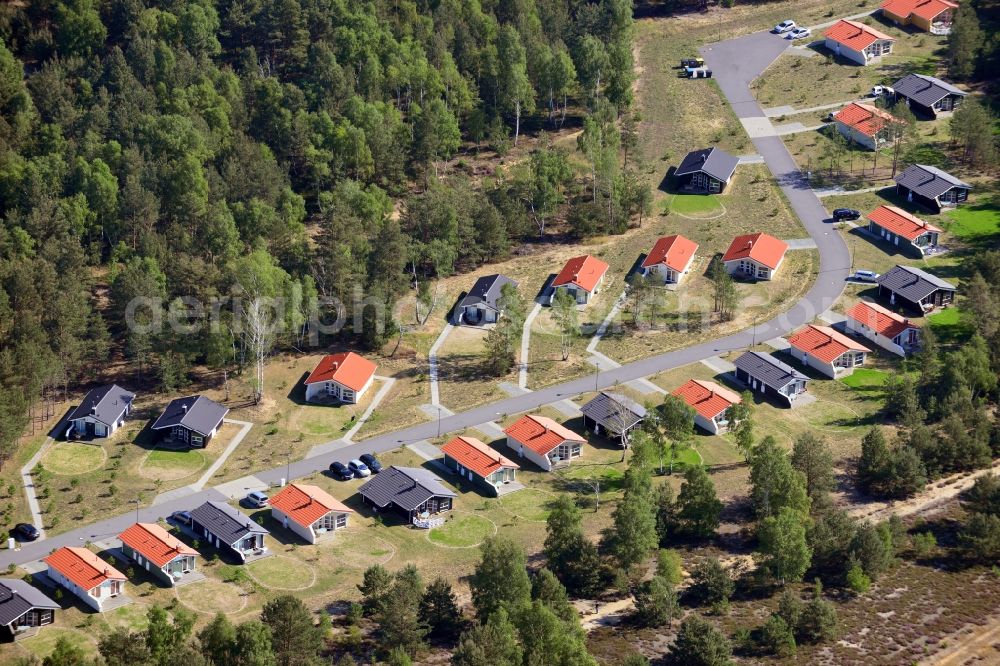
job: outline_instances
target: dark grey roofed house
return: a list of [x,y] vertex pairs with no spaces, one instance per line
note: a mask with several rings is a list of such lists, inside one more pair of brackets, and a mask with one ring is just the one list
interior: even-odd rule
[[249,554],[256,553],[260,554],[267,550],[264,544],[264,538],[270,532],[249,517],[226,503],[213,501],[208,501],[190,512],[192,518],[191,529],[199,538],[203,538],[216,547],[229,549],[244,561]]
[[939,306],[953,302],[956,289],[955,286],[933,275],[915,267],[898,265],[879,277],[879,295],[887,298],[892,305],[902,305],[920,312],[925,312]]
[[81,402],[70,414],[67,419],[68,425],[66,432],[67,438],[74,437],[96,436],[101,437],[109,435],[120,427],[129,413],[135,397],[134,393],[130,392],[115,384],[98,387],[89,391]]
[[498,303],[502,289],[505,285],[510,284],[516,287],[517,283],[508,277],[496,274],[481,277],[477,280],[467,295],[459,302],[456,312],[456,317],[459,323],[475,324],[484,323],[491,323],[497,321],[500,311]]
[[229,410],[225,407],[206,397],[199,395],[194,395],[176,399],[170,402],[151,427],[155,431],[168,431],[168,436],[174,440],[195,447],[203,447],[215,434]]
[[893,87],[897,98],[905,98],[912,111],[935,117],[940,114],[950,112],[957,108],[968,93],[948,83],[937,78],[920,74],[911,73],[896,82]]
[[717,147],[694,151],[686,155],[674,174],[678,181],[678,186],[680,190],[710,193],[715,193],[723,191],[731,178],[740,160]]
[[748,351],[735,360],[737,379],[747,385],[752,391],[775,397],[782,401],[786,406],[790,406],[796,397],[805,392],[808,380],[807,376],[769,354],[755,351]]
[[37,589],[20,579],[0,579],[0,626],[4,626],[11,636],[30,628],[51,624],[54,619],[54,613],[60,606]]
[[620,437],[627,434],[639,424],[646,415],[646,409],[635,401],[621,394],[607,391],[602,391],[580,408],[584,416],[584,427],[599,434],[602,427],[609,436]]
[[943,207],[952,207],[967,200],[971,186],[948,173],[932,166],[916,164],[907,168],[895,177],[897,185],[897,193],[909,201],[915,201],[935,212],[939,212]]
[[392,505],[410,521],[422,513],[433,514],[450,510],[452,506],[452,499],[457,495],[445,486],[439,477],[426,469],[395,466],[390,466],[372,477],[357,490],[363,498],[380,510]]

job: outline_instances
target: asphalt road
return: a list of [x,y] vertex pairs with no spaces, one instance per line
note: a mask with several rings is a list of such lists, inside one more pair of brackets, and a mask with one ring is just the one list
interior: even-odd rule
[[[790,309],[770,321],[759,323],[752,329],[624,365],[618,368],[456,413],[437,421],[419,424],[399,431],[347,445],[333,452],[305,459],[255,474],[261,481],[276,484],[287,475],[294,479],[326,469],[333,460],[345,461],[365,453],[381,453],[409,443],[464,429],[511,414],[523,412],[600,388],[604,388],[700,361],[717,354],[748,347],[753,343],[784,335],[813,319],[831,307],[841,295],[851,262],[848,248],[840,236],[826,220],[827,212],[802,177],[780,137],[761,137],[753,141],[810,236],[816,241],[820,256],[820,267],[816,282],[806,295]],[[718,84],[740,118],[764,117],[747,86],[788,46],[788,41],[767,33],[756,33],[733,40],[704,47],[702,53]],[[33,543],[25,544],[19,551],[0,550],[0,567],[35,560],[62,546],[112,538],[134,522],[137,514],[133,511]],[[167,516],[173,511],[193,508],[208,500],[224,499],[217,490],[207,489],[162,504],[140,509],[139,520],[151,522]],[[691,81],[692,85],[709,84],[705,81]],[[460,410],[462,405],[451,405],[451,409]]]

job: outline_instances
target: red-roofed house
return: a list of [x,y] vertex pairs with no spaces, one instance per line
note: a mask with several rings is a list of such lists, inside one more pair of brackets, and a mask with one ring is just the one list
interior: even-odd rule
[[884,349],[900,356],[905,356],[919,346],[920,329],[906,318],[875,303],[863,301],[858,303],[846,312],[846,329],[853,334],[867,338]]
[[899,246],[902,238],[904,247],[921,256],[937,248],[941,229],[897,207],[882,205],[877,208],[868,215],[869,223],[869,231],[895,246]]
[[172,586],[183,580],[186,575],[195,571],[195,560],[198,553],[156,523],[136,523],[117,536],[122,543],[122,551],[144,569]]
[[120,600],[124,595],[126,576],[110,565],[99,558],[90,549],[79,547],[62,547],[43,559],[48,566],[47,575],[52,581],[70,591],[98,612],[105,610],[113,600]]
[[273,518],[285,527],[301,537],[310,544],[315,544],[321,535],[348,527],[348,514],[355,512],[317,486],[298,483],[291,483],[269,499],[269,504]]
[[582,455],[582,446],[586,442],[585,438],[550,418],[538,415],[525,415],[506,429],[508,448],[531,461],[547,472],[559,464],[568,462]]
[[794,358],[831,378],[835,378],[863,365],[869,348],[829,327],[809,324],[790,335],[788,340],[791,345],[790,352]]
[[824,34],[826,47],[835,53],[861,65],[866,65],[873,61],[877,61],[880,57],[891,53],[895,38],[879,31],[872,27],[859,22],[842,19],[829,28]]
[[668,284],[677,284],[683,275],[688,272],[698,248],[698,244],[680,235],[672,235],[659,238],[641,265],[644,275],[657,274]]
[[838,131],[850,141],[864,146],[872,150],[877,150],[890,140],[891,124],[901,122],[889,113],[871,105],[855,102],[851,102],[835,115],[833,119],[836,124]]
[[372,384],[378,365],[353,352],[341,352],[323,357],[305,381],[307,402],[324,402],[332,400],[351,404],[356,403]]
[[591,297],[599,292],[609,264],[589,255],[570,258],[552,282],[553,298],[557,289],[563,289],[570,293],[580,305],[588,303]]
[[476,438],[465,436],[459,436],[452,439],[442,446],[445,466],[464,479],[468,480],[492,496],[498,496],[503,486],[515,481],[515,476],[518,465]]
[[696,411],[695,420],[696,425],[713,434],[719,434],[727,429],[728,425],[726,414],[729,407],[742,401],[738,394],[710,381],[691,379],[671,394],[681,399]]
[[882,15],[899,25],[913,25],[933,34],[946,35],[950,33],[954,14],[959,5],[949,0],[887,0],[881,4]]
[[782,263],[789,246],[784,242],[763,232],[738,236],[732,242],[722,259],[726,269],[731,274],[740,274],[750,278],[767,280],[771,279]]

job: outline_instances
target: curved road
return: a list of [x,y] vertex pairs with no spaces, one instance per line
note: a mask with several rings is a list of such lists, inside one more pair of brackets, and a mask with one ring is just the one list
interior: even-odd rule
[[[463,430],[508,414],[524,412],[599,388],[604,388],[696,362],[720,353],[749,347],[754,340],[766,340],[786,334],[829,309],[841,295],[851,262],[848,248],[838,233],[826,222],[827,212],[804,180],[780,138],[773,136],[751,138],[808,232],[816,242],[820,256],[820,268],[816,282],[806,295],[789,310],[769,321],[747,330],[693,346],[623,365],[614,369],[478,407],[443,418],[440,423],[440,433]],[[717,82],[740,119],[767,119],[749,91],[749,85],[789,44],[781,37],[767,33],[755,33],[740,38],[704,47],[701,51]],[[436,438],[439,431],[438,422],[430,421],[388,434],[344,446],[334,451],[254,474],[267,483],[276,484],[287,475],[295,479],[327,468],[332,461],[355,458],[365,452],[380,453],[414,441]],[[0,551],[0,567],[36,560],[58,547],[112,538],[134,522],[137,514],[130,512],[24,546],[18,551]],[[180,509],[190,509],[207,500],[226,500],[225,496],[216,489],[208,489],[142,509],[138,513],[140,520],[152,522]],[[691,81],[690,85],[707,85],[708,81]]]

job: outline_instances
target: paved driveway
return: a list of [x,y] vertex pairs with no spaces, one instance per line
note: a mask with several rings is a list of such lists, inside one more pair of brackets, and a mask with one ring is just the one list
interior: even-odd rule
[[[766,340],[786,334],[829,309],[840,296],[850,265],[849,250],[840,235],[825,221],[826,212],[819,200],[807,186],[780,138],[772,135],[753,138],[754,145],[775,177],[810,236],[816,241],[820,255],[820,271],[816,282],[806,295],[788,311],[767,322],[758,323],[753,332],[748,330],[597,373],[589,376],[468,410],[443,418],[440,427],[442,433],[462,430],[508,415],[531,410],[600,388],[605,388],[692,363],[729,351],[748,348],[754,340]],[[703,47],[702,52],[720,87],[741,119],[767,119],[747,87],[788,45],[788,41],[767,33],[756,33],[730,41]],[[293,479],[326,469],[333,460],[345,461],[367,452],[381,453],[412,442],[434,439],[438,434],[438,422],[431,421],[301,460],[255,474],[256,479],[275,484],[287,474]],[[115,535],[133,522],[136,514],[131,512],[28,545],[16,552],[0,551],[0,566],[34,560],[63,545],[81,545],[85,542]],[[217,490],[209,489],[141,510],[141,520],[150,521],[163,517],[175,510],[192,508],[209,499],[218,500],[224,498]]]

